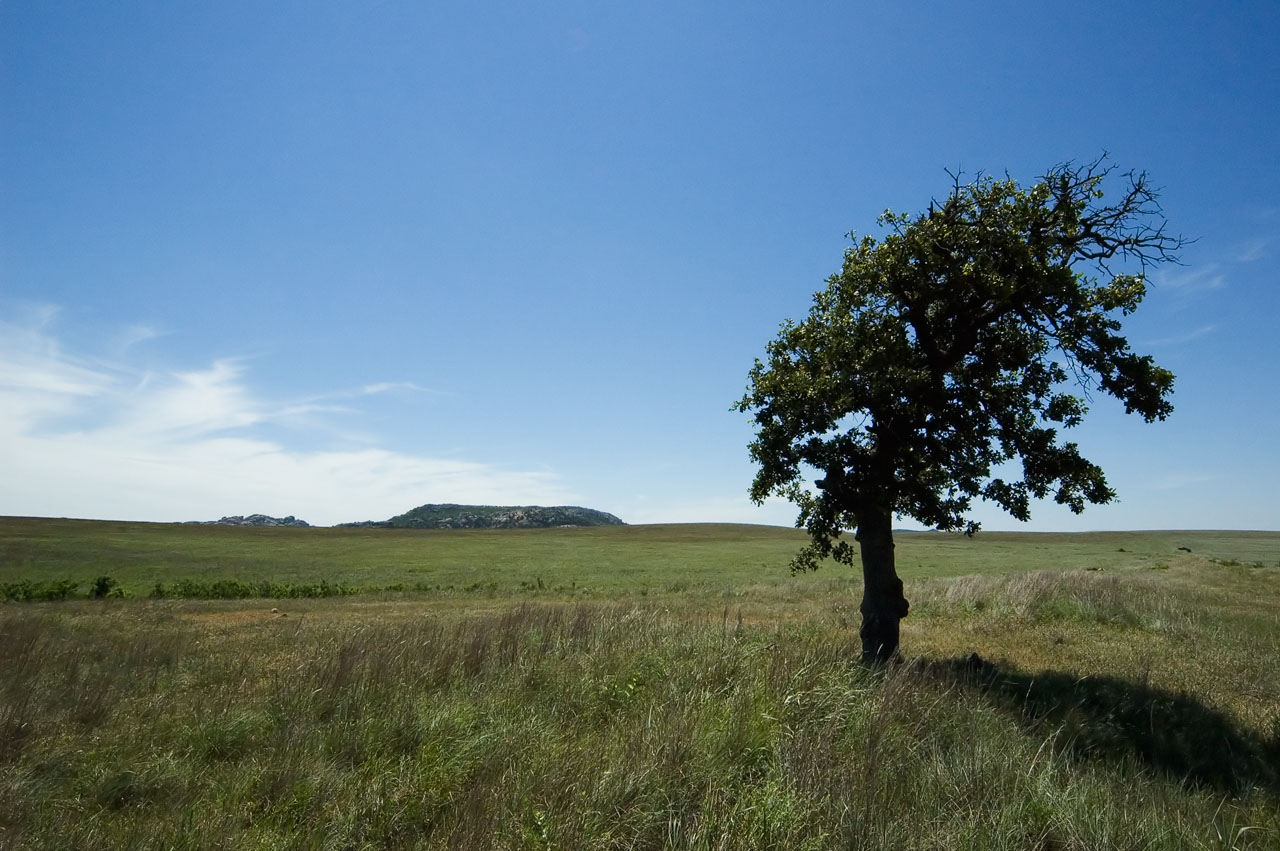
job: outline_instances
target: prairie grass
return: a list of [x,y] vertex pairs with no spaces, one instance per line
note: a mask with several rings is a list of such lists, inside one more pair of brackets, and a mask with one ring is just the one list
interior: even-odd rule
[[755,576],[755,582],[700,581],[679,563],[611,593],[554,591],[558,576],[542,565],[545,589],[500,587],[457,594],[386,593],[296,600],[85,599],[0,605],[0,849],[217,848],[1173,849],[1280,848],[1280,572],[1272,555],[1221,533],[1218,551],[1180,555],[1166,538],[1140,538],[1096,542],[1067,541],[1053,571],[1037,553],[1043,539],[999,541],[989,574],[915,578],[904,568],[913,609],[904,626],[904,662],[879,671],[857,665],[857,582],[830,571],[796,579]]
[[[121,593],[146,597],[158,583],[173,589],[183,583],[207,587],[219,582],[307,587],[326,581],[330,586],[363,589],[400,588],[449,594],[487,592],[609,597],[643,591],[656,594],[706,587],[763,585],[782,589],[826,582],[827,574],[789,578],[787,564],[805,540],[803,532],[785,528],[722,524],[700,524],[518,530],[415,530],[218,526],[0,517],[0,583],[79,583],[79,597],[102,575],[118,581]],[[974,538],[940,533],[897,533],[898,570],[909,580],[935,577],[1094,569],[1109,571],[1212,563],[1208,559],[1274,566],[1280,561],[1280,533],[1128,532],[1077,534],[983,533]]]

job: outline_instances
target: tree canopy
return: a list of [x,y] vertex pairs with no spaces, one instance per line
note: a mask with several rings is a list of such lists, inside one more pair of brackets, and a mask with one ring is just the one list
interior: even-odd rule
[[1029,518],[1033,498],[1051,498],[1075,511],[1115,498],[1103,472],[1061,434],[1081,421],[1095,392],[1112,396],[1149,422],[1169,416],[1174,375],[1133,350],[1122,334],[1121,318],[1137,309],[1146,293],[1149,266],[1174,260],[1184,240],[1167,234],[1157,195],[1145,173],[1124,173],[1125,186],[1116,202],[1104,203],[1103,184],[1115,170],[1103,158],[1084,165],[1060,164],[1027,189],[1010,179],[981,176],[967,183],[954,175],[948,195],[918,215],[885,212],[878,220],[888,235],[856,239],[803,322],[786,322],[750,373],[748,391],[736,407],[754,416],[757,435],[748,449],[759,469],[749,492],[756,503],[776,494],[794,501],[811,541],[792,562],[795,569],[811,569],[825,556],[851,564],[856,552],[841,533],[856,529],[864,567],[863,654],[882,659],[897,652],[897,620],[908,611],[892,561],[892,517],[909,517],[940,530],[977,530],[968,515],[976,498],[991,501],[1022,521]]

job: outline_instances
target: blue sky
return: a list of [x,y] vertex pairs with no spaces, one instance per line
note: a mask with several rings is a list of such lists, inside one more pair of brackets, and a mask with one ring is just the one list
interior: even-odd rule
[[252,512],[295,514],[316,524],[383,518],[424,502],[575,503],[614,512],[629,522],[732,521],[790,524],[788,504],[749,505],[748,418],[729,410],[781,320],[805,314],[812,294],[838,268],[848,232],[871,233],[882,209],[918,210],[947,189],[946,168],[1005,173],[1027,182],[1057,162],[1109,153],[1117,166],[1149,171],[1173,230],[1198,240],[1155,278],[1146,305],[1129,321],[1130,339],[1178,375],[1174,418],[1149,427],[1101,398],[1073,439],[1106,470],[1122,501],[1075,516],[1048,505],[1026,527],[988,508],[975,512],[987,529],[1280,528],[1275,269],[1280,252],[1280,6],[1274,3],[1168,4],[535,3],[131,2],[92,4],[14,0],[0,5],[0,514],[178,521]]

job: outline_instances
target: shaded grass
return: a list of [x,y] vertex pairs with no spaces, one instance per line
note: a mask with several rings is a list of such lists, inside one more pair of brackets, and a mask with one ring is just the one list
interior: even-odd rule
[[1076,757],[1136,762],[1176,782],[1184,782],[1222,794],[1239,795],[1255,790],[1280,800],[1280,729],[1273,723],[1267,732],[1251,730],[1222,709],[1216,708],[1185,692],[1175,692],[1117,676],[1082,676],[1060,671],[1021,672],[1015,668],[992,664],[975,655],[968,658],[925,663],[924,669],[944,683],[959,685],[983,695],[1033,733],[1053,730],[1055,746]]

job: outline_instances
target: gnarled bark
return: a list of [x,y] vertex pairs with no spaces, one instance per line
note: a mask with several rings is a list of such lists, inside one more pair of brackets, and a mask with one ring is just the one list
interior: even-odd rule
[[860,631],[863,661],[875,664],[887,663],[898,655],[901,619],[907,616],[909,605],[903,593],[903,584],[896,573],[891,512],[882,510],[864,511],[860,516],[856,537],[860,547],[864,581],[864,593],[861,605],[862,623]]

